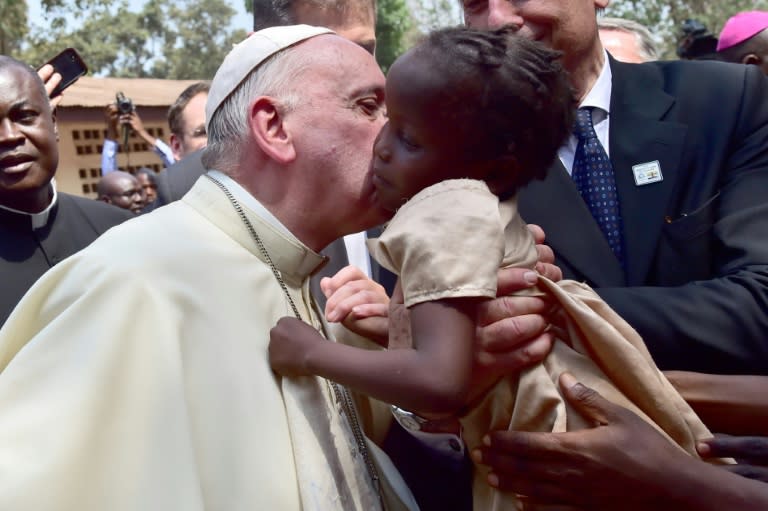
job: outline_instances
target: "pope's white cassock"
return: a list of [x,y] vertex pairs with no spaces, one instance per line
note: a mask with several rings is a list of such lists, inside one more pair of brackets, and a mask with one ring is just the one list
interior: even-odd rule
[[[315,377],[291,380],[276,378],[268,363],[269,330],[280,317],[294,315],[282,289],[229,200],[213,181],[203,177],[183,200],[110,230],[90,247],[58,265],[35,284],[10,317],[0,335],[0,510],[67,510],[176,510],[379,510],[380,501],[355,438],[326,381]],[[220,173],[214,173],[238,198],[267,249],[302,317],[322,327],[310,304],[308,278],[323,258],[303,245],[236,183]]]

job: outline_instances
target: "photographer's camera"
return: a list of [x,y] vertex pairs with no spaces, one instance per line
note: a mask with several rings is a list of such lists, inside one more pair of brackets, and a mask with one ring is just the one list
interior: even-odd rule
[[130,114],[135,110],[134,105],[131,99],[127,98],[121,91],[116,94],[116,100],[115,104],[120,115]]

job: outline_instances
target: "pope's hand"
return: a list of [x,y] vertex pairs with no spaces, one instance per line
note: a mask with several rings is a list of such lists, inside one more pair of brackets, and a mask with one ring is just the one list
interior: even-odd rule
[[385,346],[387,346],[389,298],[382,286],[366,276],[361,270],[353,266],[347,266],[331,277],[322,278],[320,286],[327,299],[325,310],[326,319],[330,322],[339,322],[352,331]]

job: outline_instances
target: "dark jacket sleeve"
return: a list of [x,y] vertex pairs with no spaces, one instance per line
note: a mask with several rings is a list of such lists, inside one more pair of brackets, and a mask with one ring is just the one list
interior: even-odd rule
[[199,177],[203,175],[206,171],[201,161],[202,149],[190,154],[183,159],[177,162],[158,174],[158,197],[148,210],[151,210],[178,200],[186,194],[192,187]]
[[80,218],[80,222],[91,227],[93,231],[96,235],[93,239],[102,234],[108,229],[125,221],[135,217],[135,215],[129,211],[104,202],[91,199],[68,195],[60,194],[60,200],[62,204],[67,203],[66,207],[78,211]]

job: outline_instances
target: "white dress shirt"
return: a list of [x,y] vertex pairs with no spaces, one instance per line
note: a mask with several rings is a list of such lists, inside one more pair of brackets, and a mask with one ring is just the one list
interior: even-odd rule
[[[602,70],[595,83],[578,108],[587,107],[593,107],[592,117],[595,131],[600,142],[605,149],[607,155],[610,157],[609,142],[610,103],[612,87],[611,79],[612,77],[607,52]],[[558,155],[563,165],[570,175],[572,171],[578,141],[575,135],[571,134],[564,145],[558,151]]]

